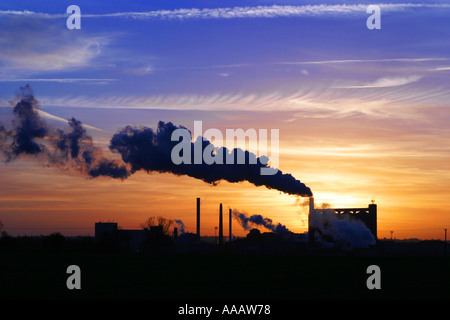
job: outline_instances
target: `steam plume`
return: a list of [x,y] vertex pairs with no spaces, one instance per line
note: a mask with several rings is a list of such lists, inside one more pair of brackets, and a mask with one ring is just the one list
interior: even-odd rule
[[249,216],[236,210],[232,210],[233,217],[236,219],[245,230],[248,230],[254,226],[262,226],[271,231],[275,233],[282,233],[291,232],[287,227],[279,223],[275,224],[270,218],[266,218],[260,215],[255,215]]
[[37,155],[45,150],[45,146],[42,144],[35,141],[36,138],[42,138],[46,136],[47,132],[47,128],[34,109],[38,107],[39,103],[34,97],[31,89],[28,85],[21,88],[17,95],[19,101],[15,106],[13,110],[15,117],[14,124],[16,129],[11,132],[12,143],[10,149],[6,151],[7,159],[9,160],[15,158],[21,154],[25,153],[26,154]]
[[[131,166],[131,173],[141,170],[172,173],[176,175],[185,175],[202,180],[207,183],[215,185],[222,180],[230,182],[240,182],[247,181],[257,186],[264,186],[270,189],[275,189],[290,194],[304,196],[312,196],[311,189],[289,174],[283,174],[280,170],[274,175],[260,175],[260,169],[267,166],[261,158],[257,158],[253,153],[236,148],[231,151],[224,147],[216,148],[207,140],[201,137],[194,142],[190,143],[191,164],[174,164],[171,158],[172,149],[180,142],[171,140],[172,132],[177,129],[187,129],[181,126],[175,126],[170,122],[166,123],[159,121],[157,131],[150,128],[128,126],[116,133],[111,139],[110,148],[113,152],[117,152],[122,156],[122,160]],[[202,154],[205,150],[215,150],[217,154],[222,152],[222,159],[233,157],[234,161],[225,165],[216,163],[208,164],[203,161],[199,164],[194,164],[195,145],[201,144]],[[238,164],[238,153],[245,153],[245,164]],[[252,164],[249,158],[256,158],[257,162]]]
[[334,212],[334,210],[323,209],[321,213],[310,215],[310,227],[319,231],[315,233],[316,241],[326,247],[330,247],[334,246],[345,249],[362,248],[366,248],[375,243],[375,239],[371,232],[363,222],[352,218],[348,215],[337,216]]
[[180,234],[184,234],[186,233],[185,230],[185,226],[183,222],[181,221],[183,220],[179,220],[177,219],[173,221],[179,225]]
[[[69,129],[64,130],[51,128],[40,118],[37,110],[39,103],[34,97],[32,89],[28,85],[20,88],[16,98],[17,102],[14,108],[14,119],[10,130],[0,124],[0,149],[4,154],[7,161],[11,161],[22,155],[34,155],[46,165],[58,167],[68,171],[74,169],[89,177],[107,176],[113,178],[125,179],[137,171],[142,170],[149,172],[171,173],[177,175],[186,175],[214,185],[223,180],[230,182],[240,182],[247,181],[257,186],[263,186],[297,196],[312,196],[311,189],[289,174],[284,174],[279,170],[273,175],[260,175],[261,168],[268,168],[265,156],[257,158],[255,154],[236,148],[232,150],[225,148],[216,148],[207,140],[201,137],[194,142],[190,142],[192,163],[194,163],[195,148],[200,144],[202,155],[207,150],[213,154],[222,154],[224,159],[234,158],[233,164],[208,164],[203,161],[199,164],[174,164],[171,157],[172,149],[180,142],[172,141],[172,132],[177,129],[187,129],[180,126],[176,126],[170,122],[165,123],[160,120],[156,131],[147,127],[137,127],[127,126],[119,131],[111,138],[109,147],[112,152],[117,153],[122,157],[122,164],[105,156],[100,148],[95,145],[80,121],[74,118],[68,120]],[[238,156],[245,155],[245,164],[238,164]]]

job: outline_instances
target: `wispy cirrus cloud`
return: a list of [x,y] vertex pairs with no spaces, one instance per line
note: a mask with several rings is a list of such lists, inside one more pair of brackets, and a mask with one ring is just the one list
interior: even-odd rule
[[278,62],[279,64],[296,65],[301,65],[308,64],[312,65],[333,64],[342,64],[363,63],[368,63],[373,62],[378,63],[401,62],[407,63],[414,62],[424,62],[441,61],[445,61],[450,60],[450,58],[446,57],[424,57],[422,58],[396,58],[374,59],[353,59],[331,60],[305,61]]
[[58,25],[37,19],[33,15],[32,19],[12,17],[0,19],[0,68],[3,71],[25,71],[22,77],[27,77],[27,75],[36,71],[52,71],[71,70],[77,68],[89,66],[93,59],[100,55],[104,46],[108,44],[110,37],[105,35],[89,36],[78,34],[64,32],[64,29]]
[[447,67],[437,67],[433,69],[430,69],[430,71],[450,71],[450,66],[445,66]]
[[395,87],[410,84],[418,81],[423,77],[418,75],[412,75],[414,76],[400,77],[386,77],[380,78],[372,82],[370,82],[360,85],[351,85],[334,87],[337,88],[348,88],[352,89],[357,88],[378,88]]
[[44,47],[47,41],[51,42],[53,40],[43,37],[40,45],[32,48],[29,43],[25,42],[20,44],[16,44],[4,50],[0,53],[0,60],[3,64],[2,69],[7,69],[11,70],[18,69],[25,69],[29,71],[37,70],[40,71],[56,71],[87,66],[92,59],[99,55],[101,43],[96,39],[74,39],[65,43],[60,42],[59,46],[50,45],[42,51],[38,47]]
[[[306,16],[343,15],[366,13],[368,4],[338,4],[334,5],[326,4],[319,4],[317,5],[283,5],[261,6],[230,7],[214,8],[185,8],[170,10],[161,10],[134,12],[121,12],[96,14],[88,13],[82,13],[83,18],[93,18],[118,17],[138,19],[223,19],[248,18],[270,18],[283,17]],[[398,4],[386,3],[378,4],[383,11],[392,12],[418,8],[450,8],[449,4],[411,3],[402,3]],[[52,14],[39,12],[35,12],[28,10],[0,10],[0,15],[21,16],[32,16],[45,19],[60,18],[65,18],[69,14]]]
[[380,90],[375,96],[371,90],[355,90],[351,91],[323,86],[306,88],[290,92],[279,90],[268,92],[244,92],[204,94],[174,94],[143,96],[121,96],[117,95],[101,96],[80,96],[40,97],[43,106],[88,108],[123,109],[147,109],[217,111],[244,111],[273,112],[294,111],[306,117],[343,117],[362,114],[378,117],[394,116],[398,115],[405,116],[405,105],[419,107],[424,105],[445,104],[450,98],[450,90],[440,87],[418,90],[413,87],[400,85],[400,80],[394,83],[391,78],[390,83],[386,80],[376,82],[373,86],[398,85],[390,90]]
[[[264,62],[251,62],[236,64],[219,65],[199,66],[181,67],[187,69],[222,69],[237,68],[254,67],[272,65],[299,65],[297,66],[306,65],[323,65],[358,64],[365,64],[372,63],[382,65],[380,64],[397,63],[399,64],[406,63],[428,63],[443,61],[449,61],[450,57],[421,57],[419,58],[395,58],[373,59],[351,59],[329,60],[282,61],[270,62],[262,63]],[[429,69],[425,69],[422,71],[441,71],[448,70],[450,67],[438,67],[440,68]],[[162,70],[172,68],[159,68]]]
[[81,83],[100,84],[113,82],[118,80],[116,79],[110,79],[88,78],[0,78],[0,82],[45,82],[68,83]]

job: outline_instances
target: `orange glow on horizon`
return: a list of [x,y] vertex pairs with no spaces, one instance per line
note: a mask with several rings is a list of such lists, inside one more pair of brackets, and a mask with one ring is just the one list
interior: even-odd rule
[[[218,224],[219,203],[224,205],[224,234],[228,237],[228,207],[251,214],[259,214],[285,226],[292,231],[301,233],[307,231],[307,210],[299,204],[297,197],[247,183],[230,183],[223,181],[214,186],[189,177],[166,174],[138,172],[123,181],[106,178],[87,179],[79,174],[43,166],[28,157],[13,162],[2,164],[0,168],[4,188],[0,197],[0,219],[4,226],[4,230],[13,235],[58,232],[69,235],[93,235],[95,221],[115,221],[124,229],[137,229],[148,217],[160,215],[170,219],[179,219],[183,221],[188,232],[196,232],[196,198],[200,196],[202,204],[201,235],[214,236]],[[383,122],[377,126],[378,132],[367,131],[364,125],[353,127],[350,132],[345,122],[334,124],[336,132],[330,131],[325,119],[320,119],[305,126],[275,119],[269,114],[261,118],[258,127],[280,128],[280,169],[285,173],[289,173],[310,187],[315,197],[316,207],[326,202],[332,207],[367,207],[373,198],[378,206],[378,238],[390,237],[390,230],[398,238],[443,239],[443,229],[449,226],[449,217],[447,189],[449,166],[444,154],[422,152],[418,146],[414,151],[402,141],[391,141],[390,127]],[[233,233],[238,236],[244,236],[248,233],[234,222]],[[307,131],[315,138],[307,136],[299,142],[297,137]],[[210,122],[209,127],[223,127],[227,124]],[[337,131],[339,135],[339,143],[332,139]],[[354,136],[360,131],[357,144]],[[346,139],[352,143],[347,145],[343,143]],[[423,141],[432,143],[427,136]]]

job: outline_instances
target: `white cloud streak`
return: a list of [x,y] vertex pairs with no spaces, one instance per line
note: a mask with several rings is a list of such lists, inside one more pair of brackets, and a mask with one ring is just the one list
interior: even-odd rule
[[0,78],[0,82],[47,82],[68,83],[75,83],[79,82],[94,83],[107,83],[117,81],[117,79],[111,79],[79,78],[11,78],[7,79],[3,78],[4,79]]
[[37,21],[33,21],[33,28],[30,28],[30,23],[27,18],[17,19],[0,19],[0,58],[1,70],[10,72],[19,70],[28,71],[20,76],[4,76],[1,78],[28,78],[30,72],[37,71],[54,71],[74,69],[90,65],[93,59],[100,55],[104,46],[109,42],[109,37],[105,36],[89,37],[80,34],[68,33],[58,26],[42,20]]
[[423,76],[413,75],[415,76],[401,77],[384,77],[368,83],[361,85],[354,85],[344,86],[334,87],[337,88],[348,88],[352,89],[357,88],[378,88],[395,87],[404,85],[412,83],[419,81],[422,77]]
[[[223,8],[185,8],[170,10],[161,10],[137,12],[120,12],[112,13],[92,14],[81,12],[83,18],[99,18],[110,17],[142,19],[175,19],[179,20],[190,19],[223,19],[246,18],[269,18],[284,17],[307,16],[338,15],[358,14],[362,13],[366,14],[368,4],[353,4],[349,5],[343,4],[335,5],[322,4],[318,5],[305,5],[299,6],[285,5],[233,7]],[[422,8],[450,8],[449,4],[434,4],[424,3],[420,4],[404,3],[398,4],[384,3],[379,5],[384,12],[402,11],[407,9]],[[54,14],[35,12],[27,10],[0,10],[0,15],[36,17],[45,19],[60,18],[66,18],[69,14]]]
[[[39,115],[41,117],[48,120],[53,120],[59,122],[68,124],[68,120],[51,114],[39,109],[35,109],[35,110]],[[87,129],[89,129],[100,132],[107,132],[101,129],[90,125],[84,124],[82,124],[83,127]]]
[[[443,104],[450,99],[450,89],[443,87],[439,87],[421,90],[408,86],[399,86],[392,90],[381,90],[377,91],[367,90],[355,90],[351,91],[334,88],[304,88],[296,92],[286,92],[278,91],[259,93],[219,93],[207,95],[184,94],[180,95],[130,96],[99,96],[95,97],[83,96],[41,97],[41,105],[48,106],[90,108],[135,109],[193,110],[236,111],[292,111],[299,112],[299,117],[312,117],[316,118],[333,116],[338,118],[360,114],[364,114],[377,117],[385,117],[399,115],[406,117],[412,111],[403,107]],[[381,89],[382,80],[377,83]]]
[[448,67],[439,67],[429,70],[432,71],[450,71],[450,66],[446,66]]
[[326,64],[347,64],[356,63],[385,62],[403,62],[407,63],[412,62],[420,62],[441,61],[445,61],[450,60],[450,58],[443,57],[441,58],[402,58],[380,59],[354,59],[336,60],[308,61],[286,62],[278,62],[278,64],[299,65],[303,65],[308,64],[312,65],[317,64],[317,65]]

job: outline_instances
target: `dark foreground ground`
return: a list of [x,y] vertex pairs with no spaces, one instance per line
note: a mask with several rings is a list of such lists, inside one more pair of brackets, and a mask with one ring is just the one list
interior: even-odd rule
[[[450,300],[450,257],[436,256],[333,256],[232,254],[216,253],[179,253],[151,254],[119,253],[22,251],[14,252],[2,251],[0,255],[0,299],[168,299],[174,300],[249,299],[293,300],[302,299],[416,299],[434,300]],[[66,286],[67,277],[66,270],[69,265],[78,265],[81,269],[81,290],[68,290]],[[366,272],[368,265],[378,265],[381,270],[381,290],[369,290],[366,285],[366,281],[369,276]]]

